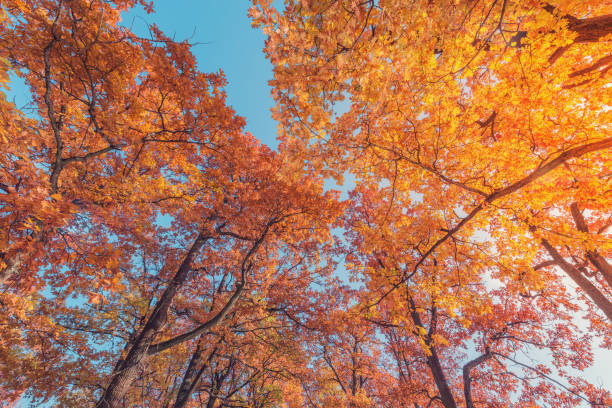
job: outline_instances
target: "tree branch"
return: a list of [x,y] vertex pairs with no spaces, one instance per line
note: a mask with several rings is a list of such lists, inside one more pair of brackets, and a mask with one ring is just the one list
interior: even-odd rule
[[463,370],[464,393],[465,397],[466,404],[466,408],[475,408],[472,398],[471,391],[471,379],[470,375],[472,369],[493,357],[493,354],[487,349],[486,353],[470,361],[464,365]]
[[540,241],[553,259],[562,269],[587,295],[599,308],[607,317],[610,322],[612,322],[612,302],[598,289],[576,268],[565,260],[561,255],[545,238]]

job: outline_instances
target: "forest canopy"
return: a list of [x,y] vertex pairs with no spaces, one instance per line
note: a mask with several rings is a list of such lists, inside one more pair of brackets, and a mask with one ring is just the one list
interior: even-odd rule
[[[0,348],[0,407],[30,405],[43,407],[276,408],[357,408],[612,407],[612,389],[583,375],[612,344],[612,111],[610,104],[612,5],[602,0],[362,0],[254,0],[245,6],[253,26],[268,36],[263,51],[273,66],[272,94],[280,144],[274,151],[245,129],[245,121],[228,103],[223,72],[200,72],[190,41],[177,40],[150,24],[147,37],[134,33],[121,18],[135,6],[153,14],[156,6],[143,0],[4,0],[0,5]],[[11,75],[26,83],[30,105],[21,108],[11,101]],[[340,185],[347,176],[355,180],[354,187],[341,187],[348,196],[327,187],[332,179]]]

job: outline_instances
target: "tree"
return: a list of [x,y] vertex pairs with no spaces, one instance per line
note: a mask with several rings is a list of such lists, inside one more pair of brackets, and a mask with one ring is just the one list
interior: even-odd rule
[[299,340],[302,347],[300,354],[306,358],[306,364],[298,365],[293,373],[299,387],[301,398],[297,401],[286,402],[289,407],[333,407],[360,408],[382,406],[389,402],[386,396],[394,378],[389,373],[376,328],[369,322],[361,317],[359,311],[350,306],[355,303],[357,292],[346,287],[336,288],[336,295],[330,291],[325,298],[329,301],[324,305],[327,318],[322,320],[318,311],[309,318],[304,319],[296,328],[301,330],[293,336]]
[[[283,179],[282,163],[265,154],[257,155],[257,149],[249,150],[246,144],[235,146],[240,151],[226,152],[230,157],[238,158],[238,162],[229,159],[227,167],[220,164],[214,168],[229,179],[224,191],[225,203],[218,206],[214,217],[207,216],[192,234],[197,235],[188,246],[181,262],[171,259],[168,283],[152,309],[126,345],[125,354],[113,369],[110,384],[98,403],[100,407],[117,406],[133,382],[140,365],[147,357],[198,337],[220,323],[236,306],[241,298],[255,296],[253,307],[246,313],[249,317],[253,311],[270,301],[269,297],[280,291],[285,295],[293,287],[305,285],[300,281],[310,279],[320,270],[315,266],[319,258],[317,251],[320,242],[325,240],[329,211],[333,214],[334,206],[326,209],[320,193],[320,186],[301,179]],[[212,303],[207,317],[200,323],[180,332],[181,327],[175,324],[168,339],[154,343],[155,337],[159,338],[168,321],[168,313],[175,297],[189,278],[196,281],[208,275],[209,283],[214,284],[217,276],[218,287],[208,288],[208,298],[217,301]],[[196,303],[203,296],[198,292],[207,287],[200,282],[189,295]],[[206,211],[210,201],[202,201],[203,208],[192,208],[192,212]],[[230,293],[215,299],[214,293]],[[191,271],[201,271],[194,276]]]
[[[334,193],[322,193],[322,180],[307,175],[243,131],[244,121],[225,104],[223,73],[209,74],[198,72],[187,42],[176,43],[151,26],[151,38],[139,38],[120,25],[121,12],[136,2],[43,1],[3,2],[0,36],[0,55],[11,64],[1,72],[11,69],[28,83],[32,94],[31,112],[23,113],[2,99],[3,132],[1,177],[2,241],[2,382],[17,395],[25,390],[38,401],[56,400],[61,406],[77,406],[98,400],[97,406],[114,407],[135,401],[134,386],[147,384],[143,369],[149,367],[179,376],[204,342],[199,337],[216,328],[255,318],[272,305],[287,303],[286,294],[327,273],[320,251],[329,241],[329,227],[339,208]],[[153,362],[148,358],[171,349],[174,354]],[[208,346],[198,353],[213,354]]]
[[[339,178],[347,170],[362,180],[391,184],[395,191],[420,193],[427,211],[428,231],[439,231],[420,247],[422,255],[406,268],[406,276],[431,263],[433,255],[448,248],[457,233],[468,238],[475,230],[484,230],[496,244],[496,253],[544,271],[560,267],[608,319],[612,319],[609,273],[609,194],[610,110],[606,108],[606,75],[611,63],[606,51],[612,28],[610,8],[602,2],[565,2],[558,4],[503,1],[482,2],[419,1],[347,2],[288,2],[282,15],[262,0],[251,11],[255,25],[263,24],[269,36],[266,50],[275,67],[274,91],[278,104],[276,118],[282,123],[285,148],[312,167]],[[530,279],[546,282],[550,273],[533,273]],[[441,211],[449,220],[441,222]]]
[[[612,290],[608,278],[610,251],[609,225],[610,111],[606,104],[607,73],[610,67],[611,9],[601,2],[501,1],[287,1],[282,15],[267,1],[255,1],[251,11],[254,26],[262,26],[268,36],[266,51],[275,68],[274,91],[283,150],[312,171],[341,180],[347,172],[355,176],[358,187],[349,211],[347,261],[368,286],[361,301],[364,313],[383,313],[383,324],[402,332],[391,334],[399,343],[411,341],[406,360],[429,371],[431,376],[408,388],[432,399],[417,402],[409,396],[405,403],[440,404],[446,407],[477,403],[460,400],[461,375],[447,374],[463,365],[458,357],[446,353],[480,335],[470,323],[485,318],[513,326],[503,307],[492,314],[475,306],[508,299],[521,305],[520,297],[543,296],[548,302],[534,301],[525,306],[541,314],[541,331],[550,324],[566,324],[576,330],[566,344],[571,349],[586,341],[570,322],[579,309],[586,314],[591,330],[609,347]],[[464,388],[470,389],[471,371],[500,364],[481,347],[482,359],[466,366]],[[466,288],[473,287],[487,294],[487,285],[501,285],[505,291],[476,298]],[[572,281],[584,303],[571,296]],[[433,320],[440,320],[440,332],[430,331]],[[606,398],[593,397],[591,403],[606,404]],[[495,404],[491,394],[479,402]],[[456,319],[466,327],[446,324]],[[499,388],[491,374],[491,390]],[[549,313],[555,308],[569,312]]]
[[[277,153],[260,144],[225,100],[223,73],[200,73],[188,42],[173,41],[152,25],[149,38],[140,38],[121,25],[121,12],[139,4],[151,12],[152,5],[136,0],[6,0],[0,7],[0,85],[7,86],[9,72],[21,77],[30,89],[31,102],[20,109],[0,93],[0,395],[11,405],[23,395],[35,402],[64,407],[347,407],[457,407],[610,406],[610,392],[580,378],[580,372],[590,365],[596,341],[610,348],[612,273],[610,265],[610,110],[607,104],[611,8],[603,2],[479,0],[288,1],[282,15],[267,0],[255,0],[250,16],[270,35],[265,49],[275,67],[274,93],[282,143]],[[358,184],[344,203],[323,185],[330,176],[340,182],[347,172],[355,176]],[[583,314],[589,328],[575,322]]]
[[[574,323],[572,317],[578,310],[562,283],[534,287],[526,277],[504,282],[496,281],[492,277],[507,271],[502,263],[492,264],[488,258],[481,258],[477,255],[486,249],[487,242],[476,244],[453,237],[453,251],[444,255],[437,253],[434,257],[435,262],[404,281],[401,276],[407,259],[418,259],[418,251],[408,239],[413,231],[422,229],[421,205],[407,211],[401,196],[394,198],[396,206],[389,210],[392,192],[390,187],[360,185],[356,189],[347,224],[350,249],[348,263],[355,276],[360,276],[363,281],[358,310],[379,332],[385,340],[382,354],[395,361],[396,369],[386,371],[395,374],[386,383],[397,390],[396,395],[401,395],[403,405],[458,407],[493,406],[576,406],[585,401],[592,406],[606,406],[610,399],[609,393],[582,381],[572,370],[582,370],[592,363],[592,338]],[[551,356],[542,362],[544,355]],[[526,271],[515,270],[520,275]]]

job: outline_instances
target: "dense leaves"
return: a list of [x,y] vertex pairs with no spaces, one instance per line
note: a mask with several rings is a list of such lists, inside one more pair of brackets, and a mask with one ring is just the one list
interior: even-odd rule
[[[347,215],[347,266],[364,285],[358,300],[363,314],[390,337],[390,346],[408,367],[397,367],[401,381],[418,366],[417,350],[421,349],[421,369],[430,372],[426,385],[419,386],[423,401],[412,395],[403,404],[455,406],[481,404],[508,406],[512,402],[575,406],[575,395],[548,395],[552,385],[517,381],[526,390],[521,398],[507,376],[518,376],[508,367],[524,339],[537,339],[531,346],[551,348],[554,366],[565,369],[575,357],[587,364],[588,354],[580,350],[593,340],[580,338],[580,330],[568,324],[580,309],[587,315],[592,335],[598,333],[609,348],[612,288],[610,278],[610,114],[608,95],[612,22],[611,8],[605,2],[565,1],[552,4],[538,1],[288,1],[282,15],[264,1],[255,1],[251,13],[254,23],[270,35],[265,49],[275,66],[274,91],[283,150],[312,170],[341,180],[348,171],[358,179]],[[461,361],[468,361],[456,353],[474,348],[483,356],[459,371]],[[471,371],[478,370],[483,387],[474,388]],[[558,354],[563,346],[575,352],[574,357]],[[524,320],[517,316],[530,310],[536,314]],[[578,299],[573,296],[573,286],[579,286]],[[587,400],[605,404],[599,396]],[[541,332],[522,336],[538,327]],[[510,327],[522,334],[509,335]]]
[[[471,1],[287,1],[282,13],[263,0],[254,1],[250,17],[269,35],[265,51],[275,67],[273,86],[281,147],[275,153],[244,131],[244,121],[226,104],[223,73],[200,73],[188,42],[175,42],[153,26],[145,39],[121,25],[121,12],[138,5],[153,11],[147,2],[87,0],[6,0],[0,7],[0,85],[9,86],[8,73],[21,77],[29,87],[31,103],[20,109],[0,94],[0,397],[6,406],[19,400],[61,407],[457,407],[612,406],[610,391],[586,381],[580,372],[592,365],[597,347],[610,348],[612,308],[610,157],[609,46],[612,35],[612,10],[605,2]],[[330,176],[340,182],[348,173],[358,180],[347,201],[322,186]]]

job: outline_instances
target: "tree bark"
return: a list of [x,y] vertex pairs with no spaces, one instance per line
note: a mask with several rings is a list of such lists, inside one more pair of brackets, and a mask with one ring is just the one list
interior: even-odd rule
[[[612,32],[612,14],[582,19],[569,15],[562,16],[562,18],[568,22],[568,29],[576,33],[577,35],[572,44],[579,43],[585,43],[598,42],[601,38],[606,36]],[[551,65],[572,46],[571,44],[557,48],[548,59]],[[555,15],[556,8],[549,4],[545,4],[544,9],[551,14]],[[580,70],[570,74],[570,77],[579,75]]]
[[569,23],[568,28],[578,34],[574,41],[575,43],[598,42],[602,37],[606,36],[612,32],[612,14],[582,19],[575,19]]
[[120,406],[123,399],[137,374],[138,366],[147,355],[148,349],[156,335],[166,323],[168,310],[176,293],[184,283],[190,270],[193,260],[204,244],[210,237],[200,232],[178,269],[174,277],[168,285],[155,307],[151,315],[131,346],[125,359],[119,362],[111,375],[111,380],[104,393],[96,405],[96,408],[116,408]]
[[190,331],[163,342],[151,345],[146,353],[149,355],[156,354],[186,341],[196,338],[207,330],[215,326],[222,321],[231,310],[242,294],[244,286],[244,282],[239,282],[233,294],[223,308],[212,318],[205,323]]
[[[602,275],[610,287],[612,288],[612,267],[597,251],[587,250],[586,253],[587,258],[591,263]],[[578,230],[587,234],[589,233],[588,227],[580,210],[577,203],[572,203],[570,207],[571,212]]]
[[[440,394],[440,398],[445,408],[457,408],[457,405],[447,380],[435,347],[432,343],[431,332],[426,337],[425,342],[431,354],[426,356],[426,362],[431,372],[437,387]],[[424,327],[421,318],[417,311],[414,302],[410,296],[409,300],[411,308],[410,314],[414,323],[417,327]]]
[[445,408],[458,408],[446,378],[438,356],[435,347],[431,345],[427,345],[430,349],[431,355],[427,357],[427,363],[431,371],[438,389],[440,393],[440,397]]
[[[111,382],[98,402],[95,408],[118,408],[122,399],[127,392],[137,373],[138,366],[148,355],[168,349],[173,346],[197,337],[205,331],[219,324],[233,308],[243,291],[246,280],[246,275],[252,267],[251,259],[256,253],[273,225],[279,222],[275,217],[268,221],[259,237],[255,241],[242,260],[240,270],[241,276],[234,293],[223,308],[210,320],[189,332],[164,342],[152,346],[153,340],[166,323],[168,310],[176,293],[184,283],[190,270],[193,260],[204,244],[211,237],[201,232],[196,239],[179,268],[176,274],[157,303],[153,312],[137,337],[124,360],[118,364],[113,371]],[[153,348],[152,353],[148,351]]]
[[199,341],[196,349],[192,356],[184,376],[178,392],[174,408],[184,408],[189,400],[204,371],[208,366],[215,354],[217,349],[216,347],[214,348],[208,357],[206,362],[203,358],[204,350],[203,340]]
[[[612,33],[612,14],[605,15],[580,19],[566,13],[562,18],[568,22],[568,29],[578,34],[578,36],[574,39],[574,43],[597,42],[601,38],[611,33]],[[543,8],[550,14],[555,15],[558,9],[550,4],[546,4]]]

